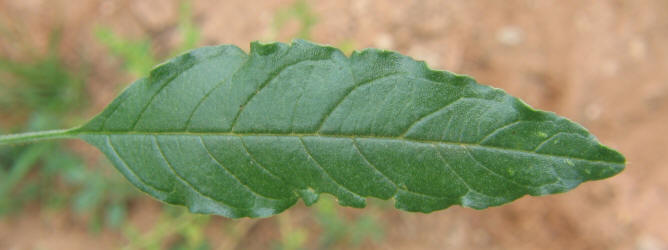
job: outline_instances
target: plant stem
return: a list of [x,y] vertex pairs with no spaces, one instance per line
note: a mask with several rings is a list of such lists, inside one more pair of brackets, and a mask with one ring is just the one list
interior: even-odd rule
[[51,130],[49,131],[30,132],[26,133],[16,134],[0,136],[0,145],[9,144],[13,144],[26,143],[44,140],[58,139],[65,138],[74,138],[76,135],[70,130]]

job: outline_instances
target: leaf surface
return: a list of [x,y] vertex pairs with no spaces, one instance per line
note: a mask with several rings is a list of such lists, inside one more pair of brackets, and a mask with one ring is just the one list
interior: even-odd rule
[[264,44],[252,43],[249,55],[232,45],[196,49],[155,68],[148,77],[135,82],[99,115],[73,132],[100,149],[129,180],[141,190],[164,202],[185,205],[194,212],[218,214],[229,217],[266,217],[283,211],[301,199],[309,205],[317,200],[320,193],[331,193],[344,206],[364,207],[366,198],[394,199],[397,208],[409,211],[431,212],[457,204],[478,209],[504,204],[525,195],[543,195],[568,191],[585,181],[607,178],[623,170],[626,161],[622,155],[602,145],[581,126],[555,114],[535,110],[501,90],[478,84],[469,77],[429,69],[425,64],[394,52],[372,49],[355,52],[348,58],[337,49],[298,40],[289,45],[281,43]]

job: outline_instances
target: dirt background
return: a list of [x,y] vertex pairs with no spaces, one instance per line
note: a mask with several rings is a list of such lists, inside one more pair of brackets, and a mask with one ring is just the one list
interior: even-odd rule
[[[407,213],[390,210],[381,212],[387,234],[384,241],[363,245],[369,249],[627,249],[650,250],[668,249],[668,165],[668,65],[668,0],[602,1],[558,0],[458,1],[402,1],[343,0],[339,1],[308,1],[319,20],[311,32],[314,42],[336,45],[352,41],[356,48],[376,47],[395,50],[428,62],[431,67],[471,75],[481,82],[504,89],[535,107],[550,110],[583,124],[605,144],[621,151],[628,159],[627,169],[612,179],[584,184],[569,193],[543,197],[524,197],[511,204],[481,211],[458,207],[428,214]],[[62,24],[63,40],[60,50],[72,62],[84,58],[94,63],[88,89],[92,102],[87,115],[97,114],[117,94],[124,82],[131,82],[132,78],[114,75],[120,67],[94,39],[92,32],[95,25],[104,24],[127,36],[149,35],[157,41],[158,49],[176,44],[174,30],[178,3],[171,1],[110,1],[0,0],[0,20],[21,27],[23,41],[45,47],[48,39],[48,30],[56,24]],[[193,1],[196,22],[202,29],[205,44],[234,44],[248,51],[249,42],[273,36],[286,43],[297,28],[289,22],[285,31],[273,35],[270,27],[275,11],[293,1],[226,0],[222,1]],[[67,215],[36,216],[24,212],[20,217],[0,221],[0,249],[113,249],[123,245],[122,237],[113,232],[87,233],[85,226],[69,220]],[[139,224],[149,224],[157,205],[150,200],[133,207],[130,219]],[[265,225],[247,236],[260,242],[279,233]],[[73,146],[89,158],[102,157],[93,147],[73,142]],[[0,51],[12,55],[15,44],[0,39]],[[263,249],[255,240],[249,240],[240,249],[252,248]],[[306,209],[301,205],[289,213],[294,217]],[[226,235],[213,235],[223,243]],[[272,224],[272,218],[259,223]]]

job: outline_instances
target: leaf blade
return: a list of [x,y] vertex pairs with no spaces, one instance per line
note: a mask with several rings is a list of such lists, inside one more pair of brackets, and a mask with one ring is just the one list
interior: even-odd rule
[[625,161],[622,155],[602,145],[582,127],[552,113],[534,110],[501,90],[477,84],[472,78],[429,69],[425,64],[393,52],[370,49],[345,57],[339,50],[299,40],[290,45],[253,43],[248,55],[233,46],[210,47],[192,51],[155,69],[147,79],[138,80],[98,116],[74,132],[101,149],[133,184],[158,199],[173,204],[187,205],[194,212],[213,213],[231,217],[265,217],[285,210],[301,198],[309,205],[316,201],[318,193],[332,193],[343,206],[364,207],[366,198],[395,199],[396,208],[412,211],[431,212],[457,204],[478,209],[504,204],[525,195],[542,195],[567,191],[586,181],[605,178],[622,171]]

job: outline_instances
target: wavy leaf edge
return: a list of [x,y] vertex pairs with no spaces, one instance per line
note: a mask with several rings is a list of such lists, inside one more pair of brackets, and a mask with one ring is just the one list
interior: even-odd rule
[[[470,148],[481,148],[493,150],[508,150],[507,148],[485,145],[497,133],[526,120],[519,120],[501,127],[474,143],[450,142],[427,140],[411,137],[414,126],[439,110],[434,111],[416,120],[398,137],[371,135],[335,134],[322,128],[338,106],[334,107],[322,121],[317,131],[313,132],[270,133],[266,132],[255,133],[235,130],[243,105],[240,109],[229,132],[152,131],[115,131],[97,132],[92,130],[97,126],[103,129],[109,118],[140,82],[158,82],[170,77],[177,77],[198,62],[198,58],[209,50],[229,49],[242,51],[236,45],[223,45],[199,48],[185,53],[155,67],[146,78],[140,79],[130,85],[102,112],[80,127],[68,130],[68,135],[79,137],[101,149],[111,160],[119,171],[123,173],[127,179],[142,191],[159,200],[174,205],[184,206],[194,213],[216,214],[232,218],[249,217],[267,217],[280,213],[295,204],[301,198],[307,206],[314,204],[322,193],[329,194],[337,198],[340,205],[355,207],[365,207],[367,198],[376,198],[384,200],[393,199],[396,208],[408,211],[428,213],[456,205],[478,209],[502,205],[527,195],[536,196],[566,192],[585,181],[603,179],[621,172],[625,166],[625,160],[622,155],[602,144],[582,126],[554,113],[534,109],[520,99],[511,96],[501,89],[479,84],[471,77],[440,70],[431,69],[424,61],[419,61],[393,51],[370,48],[354,52],[348,57],[335,47],[319,45],[302,40],[295,40],[290,44],[252,42],[249,53],[242,52],[249,58],[256,54],[260,55],[272,53],[279,47],[312,46],[323,48],[348,60],[368,54],[390,54],[394,57],[412,61],[420,67],[407,74],[422,74],[425,80],[448,84],[453,84],[437,80],[454,79],[455,84],[466,85],[467,90],[490,97],[494,100],[511,103],[512,107],[532,114],[536,119],[548,117],[553,119],[553,123],[562,123],[574,126],[582,133],[578,135],[593,143],[599,149],[606,152],[609,160],[580,159],[568,156],[554,155],[548,156],[573,161],[599,162],[611,168],[597,176],[573,180],[561,187],[557,188],[546,185],[518,196],[500,197],[494,202],[479,202],[480,196],[470,186],[468,191],[454,200],[448,197],[446,202],[434,200],[442,197],[432,197],[409,190],[403,183],[392,183],[396,188],[393,195],[383,197],[358,195],[363,200],[352,202],[332,192],[317,191],[310,187],[301,189],[291,186],[294,198],[284,201],[274,201],[269,197],[262,201],[259,207],[238,208],[228,204],[211,204],[206,197],[194,198],[203,194],[191,185],[192,191],[198,193],[178,201],[168,196],[176,190],[159,190],[142,180],[122,158],[112,140],[111,135],[149,136],[163,156],[168,165],[172,165],[161,148],[162,136],[171,134],[196,137],[206,149],[205,138],[210,135],[238,137],[253,161],[261,165],[259,160],[252,159],[253,155],[245,144],[249,137],[280,137],[297,138],[312,161],[319,165],[307,146],[312,141],[324,138],[351,140],[352,144],[367,164],[383,175],[366,157],[360,143],[370,144],[383,142],[387,140],[399,140],[405,143],[422,143],[432,147],[445,165],[449,165],[442,154],[441,148],[450,148],[454,150],[464,150],[473,160],[477,161]],[[432,204],[415,206],[400,202],[402,195],[424,195],[425,201]],[[534,154],[552,139],[566,133],[560,132],[547,138],[532,150],[516,150],[524,154]],[[212,152],[207,148],[208,153],[214,161],[218,161]],[[134,130],[141,121],[141,114],[133,126]],[[337,106],[346,99],[353,89],[339,101]],[[183,179],[172,167],[172,171],[178,179]],[[458,179],[463,180],[455,170],[451,170]],[[223,202],[209,197],[213,203]],[[150,103],[142,110],[142,114],[149,108]],[[461,102],[462,97],[450,103]],[[394,72],[386,77],[401,73]],[[390,183],[394,180],[385,176]],[[196,111],[194,110],[188,123]],[[224,164],[218,163],[224,169]],[[255,192],[249,186],[250,192]]]

